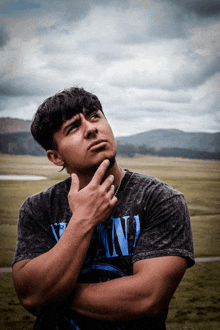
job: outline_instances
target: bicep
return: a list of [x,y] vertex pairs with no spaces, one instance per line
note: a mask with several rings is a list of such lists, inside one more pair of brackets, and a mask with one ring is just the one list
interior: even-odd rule
[[56,239],[53,233],[53,228],[49,223],[48,216],[42,213],[36,214],[30,210],[28,211],[21,209],[19,213],[19,218],[17,228],[17,241],[14,259],[12,264],[18,264],[22,260],[26,260],[33,259],[47,252],[56,245]]
[[14,285],[16,291],[19,297],[23,295],[24,295],[25,288],[26,286],[26,279],[25,281],[24,273],[22,273],[22,268],[32,259],[27,259],[19,261],[13,265],[12,269],[12,273]]
[[143,227],[134,252],[133,259],[133,263],[143,259],[150,260],[165,256],[178,256],[187,258],[188,262],[186,266],[191,267],[195,263],[194,258],[192,234],[189,211],[185,200],[182,195],[177,195],[172,198],[165,200],[160,204],[155,206],[154,210],[150,210],[150,213],[145,215],[145,218],[143,222]]
[[182,257],[176,256],[163,256],[165,257],[152,258],[141,260],[134,263],[133,268],[133,274],[138,276],[139,280],[144,296],[144,292],[150,294],[152,302],[151,303],[154,308],[163,311],[168,307],[170,301],[182,278],[186,270],[187,266],[187,259]]

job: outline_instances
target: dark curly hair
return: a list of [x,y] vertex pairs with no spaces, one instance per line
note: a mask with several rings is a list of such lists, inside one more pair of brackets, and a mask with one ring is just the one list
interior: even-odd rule
[[85,109],[89,112],[100,110],[103,112],[101,103],[97,97],[93,94],[86,91],[83,88],[73,87],[57,93],[53,96],[46,99],[38,108],[35,114],[33,121],[31,125],[31,132],[34,138],[46,151],[50,149],[57,149],[56,141],[53,139],[54,135],[61,127],[63,123],[67,120],[71,118],[75,115],[83,112],[83,109]]

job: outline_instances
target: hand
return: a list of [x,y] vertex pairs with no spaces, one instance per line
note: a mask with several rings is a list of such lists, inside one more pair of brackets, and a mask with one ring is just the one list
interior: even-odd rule
[[109,160],[104,160],[99,167],[95,173],[90,183],[86,187],[79,191],[79,181],[78,177],[75,173],[71,175],[72,181],[69,194],[68,195],[69,205],[71,210],[73,214],[72,218],[83,220],[87,220],[91,225],[93,227],[107,219],[118,200],[114,195],[114,188],[113,184],[114,178],[112,175],[108,176],[103,182],[103,178],[108,168],[109,164]]

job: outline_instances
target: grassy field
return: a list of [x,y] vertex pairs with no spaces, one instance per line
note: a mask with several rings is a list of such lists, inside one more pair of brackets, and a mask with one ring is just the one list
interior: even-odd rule
[[[193,160],[176,158],[163,158],[146,156],[139,158],[118,158],[118,163],[124,168],[154,176],[166,182],[182,192],[185,196],[189,206],[191,217],[194,240],[195,257],[220,256],[220,162],[214,161]],[[39,181],[0,181],[0,267],[10,267],[14,253],[16,241],[16,227],[19,208],[26,197],[44,189],[64,179],[67,175],[64,171],[59,174],[59,168],[55,167],[44,157],[0,155],[0,174],[24,174],[46,176],[49,180]],[[170,310],[167,322],[167,329],[181,330],[185,329],[192,330],[220,329],[220,262],[200,262],[187,271],[170,304]],[[20,305],[13,287],[11,273],[0,273],[1,296],[0,309],[0,329],[31,329],[34,318]]]

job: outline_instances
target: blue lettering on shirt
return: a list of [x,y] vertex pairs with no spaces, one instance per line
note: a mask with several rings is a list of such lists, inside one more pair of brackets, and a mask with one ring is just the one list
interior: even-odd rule
[[67,223],[65,222],[59,222],[61,223],[57,223],[51,224],[51,226],[52,232],[57,242],[58,242],[59,239],[62,235],[67,226]]
[[[139,215],[134,215],[131,225],[129,222],[130,220],[130,216],[123,216],[122,219],[118,218],[111,218],[112,222],[110,227],[105,225],[106,223],[99,224],[97,227],[96,232],[94,232],[91,243],[97,234],[98,240],[100,243],[97,248],[96,257],[97,259],[105,257],[106,258],[112,258],[117,257],[120,255],[125,256],[132,255],[137,243],[140,233],[140,222]],[[52,232],[57,242],[62,235],[67,226],[67,222],[62,222],[58,223],[51,224]]]
[[[121,218],[111,218],[111,224],[105,222],[97,226],[93,233],[91,240],[91,246],[95,247],[93,258],[93,263],[89,262],[91,257],[89,253],[84,260],[84,266],[81,271],[81,275],[89,276],[90,272],[95,271],[99,272],[100,271],[108,272],[113,275],[107,275],[105,274],[106,280],[110,279],[115,276],[123,277],[127,275],[119,268],[115,266],[101,261],[102,258],[112,258],[120,256],[127,256],[132,255],[137,243],[141,229],[139,215],[134,215],[133,219],[129,216],[124,216]],[[69,223],[64,222],[51,224],[51,230],[57,242],[62,235],[68,224]],[[69,322],[72,329],[80,330],[79,326],[75,322],[74,320],[70,319]],[[97,278],[99,282],[102,281],[102,276]],[[124,325],[117,329],[121,330],[124,329]]]
[[118,218],[112,218],[111,228],[106,228],[106,224],[104,223],[97,226],[98,240],[102,243],[99,247],[97,251],[96,258],[111,258],[121,256],[119,255],[125,256],[132,255],[137,243],[137,241],[140,235],[140,220],[138,215],[134,215],[132,222],[134,223],[129,225],[130,216],[123,216],[122,219]]

